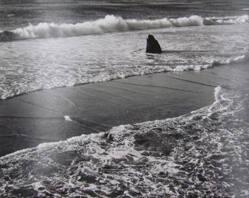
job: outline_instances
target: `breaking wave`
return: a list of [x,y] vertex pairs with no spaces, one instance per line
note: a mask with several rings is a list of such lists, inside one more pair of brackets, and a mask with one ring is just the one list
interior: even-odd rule
[[[60,87],[68,87],[92,83],[104,82],[113,80],[122,79],[134,76],[140,76],[158,73],[169,72],[175,72],[194,71],[198,72],[199,71],[211,68],[222,65],[227,65],[231,64],[242,63],[248,60],[248,55],[241,55],[239,56],[233,56],[229,58],[228,57],[206,60],[206,62],[198,63],[169,66],[167,64],[163,65],[156,65],[152,67],[150,66],[136,67],[122,70],[118,71],[112,70],[108,71],[104,71],[95,76],[88,76],[84,73],[80,73],[81,77],[77,82],[74,78],[70,78],[66,83],[59,81],[54,82],[56,83],[50,84],[48,80],[46,85],[43,86],[39,84],[36,85],[35,83],[30,86],[24,86],[21,84],[16,87],[10,87],[6,86],[0,89],[0,99],[3,100],[39,90],[43,90],[55,88]],[[151,56],[155,56],[152,53]],[[53,77],[56,78],[56,76]]]
[[[17,87],[10,87],[8,86],[0,87],[0,99],[3,100],[22,95],[23,94],[29,93],[40,90],[44,90],[49,89],[61,87],[69,87],[86,84],[93,83],[105,82],[113,80],[122,79],[134,76],[140,76],[158,73],[171,72],[197,71],[196,72],[211,68],[222,65],[227,65],[232,64],[241,63],[248,60],[248,55],[242,55],[238,56],[233,56],[229,58],[220,58],[207,60],[206,62],[189,64],[182,64],[172,66],[168,66],[167,64],[163,65],[147,66],[135,67],[121,70],[117,71],[113,70],[100,72],[97,76],[89,76],[84,73],[79,73],[81,77],[77,82],[74,78],[69,78],[68,81],[64,82],[57,80],[51,84],[49,80],[46,81],[47,85],[43,85],[34,83],[29,86],[25,86],[21,84],[18,84]],[[56,79],[56,76],[53,77]]]
[[108,15],[104,18],[93,21],[87,21],[82,23],[70,24],[43,23],[41,23],[34,25],[31,24],[26,27],[20,28],[10,31],[4,31],[0,33],[0,41],[9,41],[26,39],[43,38],[68,37],[87,35],[129,31],[140,30],[174,27],[196,26],[207,25],[226,24],[247,23],[249,19],[248,15],[241,16],[221,17],[210,17],[204,18],[200,16],[194,15],[189,17],[171,18],[166,18],[150,20],[124,19],[120,17],[112,15]]
[[108,197],[159,197],[163,196],[178,197],[184,195],[190,197],[222,197],[247,196],[248,190],[247,176],[243,179],[241,175],[242,171],[248,171],[247,161],[241,159],[240,147],[247,145],[237,141],[240,136],[248,134],[242,129],[242,120],[234,119],[234,115],[241,110],[241,104],[236,101],[238,96],[230,95],[224,88],[218,87],[215,90],[215,101],[212,105],[179,117],[170,119],[153,121],[137,124],[116,127],[105,133],[85,135],[58,142],[40,144],[37,148],[26,149],[0,158],[0,183],[5,184],[0,187],[0,197],[46,197],[55,195],[69,197],[85,196]]
[[168,71],[176,72],[191,71],[199,71],[210,68],[217,66],[224,65],[226,65],[240,63],[247,61],[249,57],[247,56],[249,55],[239,55],[241,56],[236,56],[228,58],[222,58],[215,60],[211,60],[205,64],[195,65],[194,65],[183,66],[179,65],[174,68],[166,70]]

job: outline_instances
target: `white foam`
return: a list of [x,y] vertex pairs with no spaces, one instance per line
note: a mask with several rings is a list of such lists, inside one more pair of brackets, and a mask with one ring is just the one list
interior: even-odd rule
[[224,59],[216,60],[211,61],[211,64],[212,66],[225,65],[229,64],[242,62],[246,59],[247,59],[248,56],[246,55],[239,55],[241,56],[237,56],[229,58]]
[[65,121],[71,121],[73,120],[69,117],[71,116],[66,115],[64,117]]
[[247,15],[244,15],[240,16],[234,16],[218,17],[206,17],[204,21],[204,24],[211,24],[209,25],[216,24],[237,24],[248,23],[249,21],[249,16]]
[[[17,188],[30,185],[40,196],[54,188],[59,192],[67,192],[66,197],[71,197],[77,194],[85,195],[88,191],[101,197],[108,197],[113,192],[120,192],[116,189],[121,189],[128,184],[130,188],[124,188],[123,194],[132,195],[136,193],[142,197],[149,196],[153,197],[157,196],[172,195],[172,197],[179,197],[179,192],[186,193],[195,189],[195,192],[204,193],[225,193],[225,191],[218,191],[225,186],[229,188],[231,184],[227,182],[217,189],[217,182],[204,182],[200,183],[200,179],[194,174],[190,174],[193,170],[200,175],[209,181],[215,175],[219,176],[220,170],[211,166],[206,166],[205,161],[210,162],[215,160],[216,155],[223,157],[226,161],[228,158],[222,152],[222,147],[227,144],[220,144],[225,140],[230,140],[229,134],[220,129],[220,124],[216,127],[211,119],[206,120],[205,117],[209,111],[216,113],[220,112],[220,105],[227,105],[227,110],[230,105],[221,87],[215,88],[215,101],[212,106],[212,109],[205,107],[189,114],[178,117],[141,123],[135,125],[125,125],[113,128],[107,133],[112,137],[110,141],[104,133],[98,134],[84,135],[55,143],[45,144],[40,145],[34,149],[27,149],[21,153],[17,153],[0,158],[0,163],[14,166],[11,168],[2,168],[7,177],[10,174],[15,173],[18,177],[13,179],[11,184],[7,184],[8,189]],[[153,129],[159,138],[163,139],[167,142],[168,134],[180,133],[184,138],[177,139],[176,145],[169,155],[158,156],[153,154],[161,151],[148,148],[137,149],[135,145],[135,135],[148,138],[148,140],[153,140],[150,134]],[[60,154],[67,156],[67,151],[73,151],[72,162],[67,165],[61,165],[56,156]],[[0,187],[0,195],[4,195],[5,191],[5,186]],[[23,170],[23,166],[30,161],[32,165]],[[42,171],[40,174],[38,170],[51,170],[51,173]],[[247,194],[246,188],[242,189],[244,194]],[[33,180],[27,179],[27,173],[30,178],[34,178]],[[155,131],[159,127],[162,131]],[[217,142],[221,148],[217,149]],[[220,135],[223,139],[220,143]],[[221,173],[226,175],[227,174],[225,171]],[[230,150],[228,157],[232,154]],[[191,136],[196,139],[194,142]],[[195,117],[200,117],[197,121]],[[4,179],[0,178],[1,183]],[[212,174],[210,178],[210,171]],[[236,148],[231,146],[232,149]]]
[[13,32],[19,35],[22,39],[37,38],[62,37],[80,36],[83,35],[99,34],[115,32],[120,32],[137,30],[156,29],[161,28],[176,27],[197,26],[201,26],[205,24],[213,25],[218,24],[228,23],[232,24],[237,23],[247,23],[249,20],[249,16],[247,15],[240,16],[218,17],[210,17],[204,18],[200,16],[194,15],[189,17],[171,18],[166,18],[150,20],[148,19],[144,20],[130,19],[125,19],[119,16],[108,15],[103,18],[93,21],[88,21],[80,23],[72,24],[64,24],[50,23],[40,23],[36,25],[30,24],[29,26],[13,30]]
[[150,20],[124,19],[124,18],[112,15],[108,15],[104,17],[106,18],[99,19],[95,21],[89,21],[81,23],[71,24],[42,23],[35,25],[30,24],[29,26],[22,28],[18,28],[12,32],[19,34],[18,35],[23,38],[37,38],[60,37],[65,37],[85,35],[96,34],[100,34],[114,32],[120,32],[136,30],[155,29],[160,28],[189,26],[196,26],[203,25],[203,18],[199,16],[184,17],[173,19],[164,18],[160,19]]
[[229,58],[221,58],[213,60],[208,61],[208,63],[198,64],[194,65],[188,64],[190,65],[177,65],[176,67],[172,68],[165,68],[165,70],[163,71],[174,72],[192,71],[199,71],[210,68],[215,67],[213,66],[226,65],[235,63],[239,63],[242,62],[247,59],[248,56],[246,55],[238,55],[240,56],[236,56]]

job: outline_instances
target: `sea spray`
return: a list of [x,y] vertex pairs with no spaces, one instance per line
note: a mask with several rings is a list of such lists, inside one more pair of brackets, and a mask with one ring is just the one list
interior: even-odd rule
[[[104,16],[106,17],[93,21],[86,21],[81,23],[71,24],[61,23],[63,24],[51,23],[40,23],[35,25],[31,24],[25,27],[21,27],[11,31],[5,31],[0,32],[0,40],[4,41],[13,39],[16,40],[24,39],[45,38],[68,37],[99,34],[117,32],[154,29],[174,27],[203,26],[202,25],[230,24],[236,24],[247,23],[249,19],[248,15],[241,16],[219,17],[203,17],[195,15],[187,17],[173,18],[166,18],[150,20],[148,19],[141,20],[135,19],[125,19],[119,16],[109,15]],[[8,40],[3,34],[10,34],[15,33]]]
[[30,24],[29,26],[23,28],[19,28],[13,31],[13,32],[17,34],[22,38],[26,39],[31,38],[38,38],[61,37],[65,37],[86,35],[95,34],[99,34],[115,32],[119,32],[139,30],[154,29],[160,28],[164,28],[176,26],[176,27],[187,26],[197,26],[203,24],[203,19],[198,16],[194,16],[186,17],[175,19],[168,19],[166,18],[154,20],[149,20],[123,19],[122,17],[118,17],[113,15],[107,15],[105,18],[94,21],[89,21],[81,23],[73,24],[67,24],[45,23],[39,23],[38,25],[34,25]]

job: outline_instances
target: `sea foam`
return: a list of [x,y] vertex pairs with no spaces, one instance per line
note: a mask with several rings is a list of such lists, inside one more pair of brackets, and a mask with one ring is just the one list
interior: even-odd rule
[[203,19],[198,16],[193,16],[174,19],[170,19],[166,18],[153,20],[144,20],[128,19],[126,20],[121,17],[116,16],[112,15],[108,15],[104,18],[93,21],[89,21],[81,23],[73,24],[67,24],[45,23],[39,23],[38,25],[34,25],[30,24],[29,26],[23,28],[19,28],[13,31],[13,32],[17,34],[22,38],[37,38],[60,37],[65,37],[85,35],[96,34],[100,34],[114,32],[120,32],[136,30],[154,29],[161,28],[165,28],[174,26],[178,27],[183,26],[197,26],[203,24]]
[[231,131],[238,130],[238,126],[226,128],[226,124],[236,123],[232,113],[229,118],[223,116],[237,108],[234,104],[234,97],[218,86],[215,90],[215,102],[211,105],[176,118],[146,122],[138,124],[117,126],[105,133],[85,135],[54,143],[44,143],[35,148],[23,150],[0,158],[1,174],[6,175],[0,178],[0,182],[6,184],[0,187],[0,196],[29,195],[35,197],[46,197],[54,195],[71,197],[76,196],[118,197],[124,195],[131,197],[154,197],[161,196],[178,197],[183,194],[190,196],[195,195],[196,197],[209,196],[211,191],[213,196],[232,197],[248,189],[248,184],[243,180],[239,181],[238,189],[233,189],[240,176],[230,171],[239,169],[233,164],[229,164],[231,160],[237,160],[236,164],[245,167],[246,161],[237,161],[242,156],[237,151],[240,146],[234,143],[239,135],[247,133],[241,129],[239,134]]
[[226,24],[247,23],[249,19],[248,15],[239,16],[221,17],[208,17],[204,18],[200,16],[195,15],[187,17],[173,18],[166,18],[150,20],[148,19],[141,20],[135,19],[125,19],[119,16],[108,15],[103,18],[93,21],[86,21],[81,23],[71,24],[61,23],[63,24],[51,23],[40,23],[35,25],[31,24],[25,27],[21,27],[11,31],[2,31],[0,34],[0,41],[6,41],[6,37],[2,34],[9,32],[14,33],[9,40],[29,39],[40,38],[70,37],[75,36],[90,35],[107,33],[120,32],[140,30],[155,29],[162,28],[177,27],[198,26],[207,25]]

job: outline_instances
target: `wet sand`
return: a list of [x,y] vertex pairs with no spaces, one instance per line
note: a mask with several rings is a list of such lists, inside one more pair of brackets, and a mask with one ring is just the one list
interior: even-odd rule
[[125,124],[129,124],[152,120],[162,119],[179,116],[207,105],[213,102],[214,88],[219,85],[228,82],[229,78],[225,78],[227,69],[231,70],[232,66],[221,66],[215,68],[199,72],[194,72],[164,73],[135,77],[107,82],[101,83],[83,85],[74,87],[60,88],[35,92],[9,99],[0,102],[0,156],[25,148],[32,147],[44,142],[56,141],[83,134],[95,133],[108,130],[114,126]]

